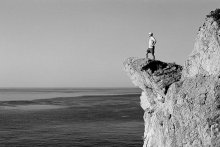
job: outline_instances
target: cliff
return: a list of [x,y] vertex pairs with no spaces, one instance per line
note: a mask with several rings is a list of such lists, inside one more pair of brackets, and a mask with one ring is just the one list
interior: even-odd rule
[[143,147],[201,147],[207,147],[209,146],[216,147],[220,146],[220,65],[220,22],[220,10],[218,9],[206,16],[205,22],[198,32],[194,48],[191,54],[186,61],[183,67],[174,63],[166,63],[158,60],[152,61],[153,60],[140,59],[132,57],[127,59],[124,63],[124,68],[133,83],[142,89],[142,93],[140,98],[141,102],[140,103],[145,112],[144,117],[145,124],[144,139],[144,143]]

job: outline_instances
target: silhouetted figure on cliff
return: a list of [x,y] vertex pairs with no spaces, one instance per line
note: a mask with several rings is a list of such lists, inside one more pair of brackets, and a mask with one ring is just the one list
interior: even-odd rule
[[149,35],[149,45],[147,50],[146,57],[148,60],[148,53],[151,53],[153,57],[153,60],[155,60],[155,54],[154,56],[155,48],[156,40],[153,36],[153,33],[150,32]]

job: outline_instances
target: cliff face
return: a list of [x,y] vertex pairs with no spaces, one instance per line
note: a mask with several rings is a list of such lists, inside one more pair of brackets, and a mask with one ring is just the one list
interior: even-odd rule
[[216,13],[207,17],[203,26],[199,30],[193,51],[185,63],[183,69],[181,66],[174,63],[166,63],[159,61],[153,61],[144,59],[132,58],[128,58],[124,63],[125,70],[128,74],[134,84],[143,90],[142,94],[140,98],[141,102],[141,107],[145,110],[144,119],[145,123],[144,142],[144,147],[172,147],[187,146],[196,147],[209,146],[216,147],[220,146],[220,66],[220,40],[219,25],[220,11],[215,11]]
[[[185,77],[192,77],[198,74],[209,75],[219,75],[220,73],[220,49],[219,51],[220,45],[220,31],[218,22],[218,18],[217,20],[212,17],[207,17],[205,22],[202,27],[199,28],[199,31],[197,35],[194,47],[194,49],[189,57],[185,63],[185,69],[183,73],[184,78]],[[216,13],[220,12],[217,11]],[[219,15],[220,18],[220,13]]]

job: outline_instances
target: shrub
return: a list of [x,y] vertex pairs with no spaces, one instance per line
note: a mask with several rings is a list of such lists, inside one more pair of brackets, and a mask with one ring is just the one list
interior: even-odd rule
[[206,16],[208,17],[212,17],[214,20],[214,22],[215,20],[220,27],[220,9],[216,9],[215,11],[211,11],[209,15]]

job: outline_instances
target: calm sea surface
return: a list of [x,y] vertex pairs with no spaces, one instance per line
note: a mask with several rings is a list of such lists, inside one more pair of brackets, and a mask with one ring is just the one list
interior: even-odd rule
[[142,139],[144,128],[143,115],[143,111],[139,105],[140,90],[132,88],[108,89],[82,89],[77,89],[0,89],[0,147],[138,147],[142,146]]

